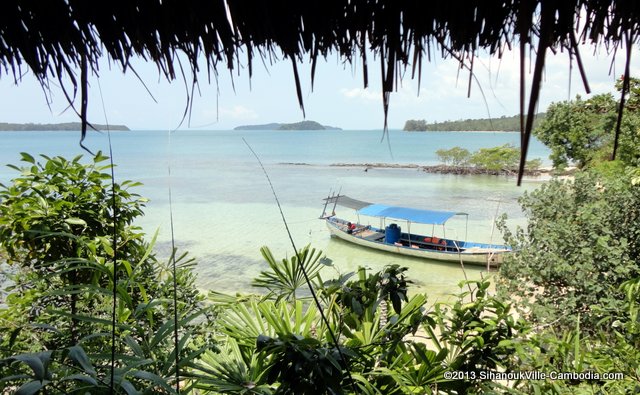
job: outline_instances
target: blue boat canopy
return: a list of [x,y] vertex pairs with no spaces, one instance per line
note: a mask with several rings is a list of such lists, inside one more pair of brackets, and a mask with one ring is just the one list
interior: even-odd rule
[[372,204],[362,208],[357,211],[359,214],[376,217],[385,217],[409,221],[419,223],[440,225],[444,224],[447,220],[456,215],[466,215],[466,213],[457,212],[441,211],[427,210],[384,205],[380,204]]

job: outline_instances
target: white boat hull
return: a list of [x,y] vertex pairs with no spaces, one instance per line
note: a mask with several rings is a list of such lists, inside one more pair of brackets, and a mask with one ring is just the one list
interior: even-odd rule
[[475,265],[497,267],[501,264],[504,253],[510,252],[510,250],[502,248],[467,248],[461,251],[440,251],[431,249],[413,248],[406,246],[400,246],[383,242],[369,240],[358,235],[351,234],[342,229],[340,225],[330,218],[326,218],[326,224],[332,236],[337,237],[341,239],[361,246],[397,254],[439,261],[455,262]]

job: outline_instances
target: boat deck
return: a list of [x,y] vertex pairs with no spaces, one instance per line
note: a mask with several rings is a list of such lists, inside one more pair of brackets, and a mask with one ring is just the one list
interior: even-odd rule
[[379,250],[411,256],[443,261],[461,262],[485,266],[498,267],[502,260],[502,254],[510,251],[503,246],[497,246],[481,243],[468,243],[451,239],[439,239],[439,244],[427,241],[429,237],[405,233],[401,233],[400,238],[392,244],[385,241],[385,231],[371,226],[353,223],[334,217],[326,218],[331,234],[346,240],[362,246],[371,247]]
[[[384,232],[370,226],[363,226],[356,223],[356,228],[349,233],[348,222],[334,217],[331,221],[342,231],[350,234],[354,236],[369,241],[384,243],[385,236]],[[419,240],[416,235],[409,240],[404,233],[403,237],[398,240],[398,242],[402,246],[413,248],[433,250],[450,251],[458,251],[458,247],[426,242]],[[486,252],[474,246],[474,250],[469,252]],[[460,251],[464,251],[464,248],[460,248]]]
[[[418,249],[443,251],[446,252],[457,252],[469,254],[493,254],[503,249],[480,243],[473,243],[469,246],[465,246],[467,243],[446,239],[438,239],[446,242],[446,244],[427,242],[421,239],[424,237],[417,235],[409,235],[402,232],[402,237],[396,242],[396,246]],[[385,235],[384,231],[373,227],[356,224],[356,228],[349,232],[349,222],[338,218],[333,217],[330,221],[340,230],[353,236],[364,240],[381,243],[384,242]]]
[[365,230],[358,234],[357,235],[357,236],[370,241],[374,241],[379,242],[383,241],[384,237],[384,233],[383,233],[369,229],[365,229]]

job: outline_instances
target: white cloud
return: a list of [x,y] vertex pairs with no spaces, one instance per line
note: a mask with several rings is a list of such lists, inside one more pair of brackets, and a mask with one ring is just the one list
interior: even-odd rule
[[378,91],[367,88],[368,89],[360,88],[355,88],[349,89],[343,88],[339,91],[343,96],[349,99],[361,99],[367,101],[372,101],[379,102],[382,100],[382,96],[381,91]]
[[[405,79],[401,88],[391,96],[391,105],[394,110],[405,114],[410,118],[435,120],[458,119],[493,116],[514,115],[519,111],[520,63],[518,51],[506,51],[501,59],[481,54],[474,62],[474,74],[476,78],[472,81],[471,97],[467,98],[469,72],[468,68],[460,69],[458,61],[451,59],[439,60],[423,67],[419,96],[416,95],[417,80]],[[548,52],[546,59],[546,63],[538,105],[538,111],[545,111],[551,102],[573,99],[578,93],[583,97],[590,97],[585,92],[575,60],[570,74],[569,56],[566,51],[555,54]],[[615,79],[623,72],[624,56],[617,56],[615,72],[609,76],[610,57],[605,54],[593,54],[592,46],[581,46],[581,52],[592,94],[597,94],[615,91],[614,86]],[[534,61],[527,58],[525,68],[526,102],[529,98]],[[640,72],[636,63],[632,63],[631,74],[637,76]],[[634,47],[632,61],[640,56],[640,51]]]
[[254,119],[258,118],[258,114],[253,110],[244,106],[240,105],[236,105],[230,108],[225,107],[221,107],[219,111],[220,118],[225,119],[223,118],[242,119]]
[[199,110],[199,117],[192,118],[189,127],[197,128],[210,127],[214,126],[217,128],[229,128],[240,121],[243,122],[253,120],[259,118],[258,113],[252,109],[242,105],[234,105],[232,106],[222,106],[218,108],[211,106],[205,109]]

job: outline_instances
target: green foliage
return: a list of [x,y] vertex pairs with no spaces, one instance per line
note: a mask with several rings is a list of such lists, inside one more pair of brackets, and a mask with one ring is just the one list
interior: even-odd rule
[[[631,77],[629,80],[629,91],[626,96],[625,111],[635,112],[640,110],[640,79]],[[622,92],[624,79],[620,78],[615,82],[615,87],[618,92]]]
[[[197,388],[219,392],[225,390],[229,393],[269,393],[278,387],[280,372],[289,378],[284,371],[289,360],[282,360],[281,352],[283,348],[265,348],[266,343],[258,343],[271,338],[275,342],[290,340],[292,335],[298,336],[296,341],[306,342],[317,341],[317,345],[327,345],[325,329],[319,323],[317,310],[314,304],[303,305],[300,300],[288,302],[282,297],[278,301],[258,299],[254,297],[236,300],[214,297],[219,310],[219,318],[218,322],[222,343],[236,349],[232,358],[225,354],[224,349],[222,353],[207,351],[196,369],[198,379]],[[309,362],[292,350],[295,354],[298,362],[305,365]],[[318,380],[316,388],[322,388],[322,382]],[[275,371],[269,375],[275,365]],[[296,383],[289,383],[295,387]]]
[[402,302],[407,302],[407,286],[410,281],[406,280],[404,273],[408,268],[397,265],[386,266],[382,271],[368,276],[365,268],[359,268],[357,273],[358,279],[351,281],[347,281],[355,274],[351,272],[336,279],[325,282],[321,290],[324,296],[328,298],[334,297],[337,302],[344,308],[347,313],[343,318],[346,325],[353,327],[360,325],[362,320],[372,320],[381,303],[385,303],[382,308],[387,309],[387,303],[390,302],[395,312],[400,314]]
[[591,173],[596,174],[601,177],[605,179],[611,179],[619,177],[625,177],[624,174],[627,168],[623,162],[619,160],[612,161],[607,161],[599,162],[593,165],[589,170]]
[[440,149],[435,152],[441,162],[448,166],[467,166],[471,156],[470,152],[466,149],[461,147],[455,147],[448,149]]
[[342,393],[343,371],[346,361],[342,361],[341,355],[336,347],[328,347],[316,339],[292,334],[288,334],[274,339],[262,335],[257,338],[256,351],[261,352],[266,356],[272,358],[274,362],[269,369],[267,380],[271,382],[281,382],[276,393],[283,394],[299,394],[324,393],[337,394]]
[[[578,323],[573,330],[556,331],[552,328],[545,328],[530,336],[515,343],[518,369],[545,373],[549,376],[544,380],[522,380],[513,385],[525,393],[547,393],[552,394],[599,393],[624,394],[637,392],[640,379],[640,333],[638,325],[638,308],[640,300],[640,278],[623,282],[621,289],[625,294],[624,306],[618,317],[609,316],[599,323],[609,328],[590,336],[582,332]],[[575,372],[581,374],[576,377],[563,380],[548,377],[558,372]],[[618,374],[618,376],[605,379],[605,375]]]
[[526,315],[535,323],[550,324],[562,330],[574,329],[579,316],[582,330],[592,334],[601,328],[600,321],[607,317],[616,317],[623,307],[624,301],[623,295],[618,289],[622,282],[638,276],[640,257],[640,190],[626,177],[605,178],[594,173],[577,173],[574,182],[551,181],[532,193],[525,193],[519,201],[529,221],[526,229],[519,228],[512,234],[501,221],[500,227],[506,236],[506,242],[514,248],[515,253],[507,256],[500,270],[501,278],[500,289],[509,295],[519,297],[527,308]]
[[[22,160],[27,163],[27,167],[21,168],[9,166],[21,172],[21,176],[14,179],[12,185],[0,190],[1,205],[0,242],[9,254],[9,261],[31,269],[39,273],[46,272],[50,263],[64,258],[113,253],[107,240],[97,238],[110,235],[113,225],[113,210],[107,204],[112,198],[103,185],[111,176],[104,172],[109,166],[99,164],[108,158],[98,153],[91,165],[81,165],[79,156],[70,161],[60,157],[50,158],[43,156],[46,161],[42,164],[26,153],[22,153]],[[121,185],[115,185],[114,198],[118,209],[118,232],[125,232],[121,248],[126,255],[126,241],[139,237],[130,226],[134,218],[139,217],[145,200],[128,192],[128,188],[139,184],[126,181]],[[82,243],[96,240],[100,242],[95,245],[96,250],[85,251]]]
[[612,140],[616,116],[616,102],[611,94],[601,94],[584,101],[578,95],[574,101],[568,101],[552,103],[547,111],[547,116],[533,132],[537,138],[551,149],[551,158],[555,167],[564,167],[572,163],[581,168],[602,157],[603,151],[609,148]]
[[274,394],[269,384],[259,384],[267,381],[264,377],[266,370],[262,359],[255,353],[248,357],[243,354],[234,338],[229,337],[221,345],[220,352],[216,353],[209,351],[203,354],[197,366],[197,373],[191,376],[197,379],[196,388],[208,392],[231,394],[256,395],[267,395]]
[[425,326],[431,340],[439,352],[447,351],[447,367],[452,371],[465,373],[464,377],[457,377],[448,384],[456,393],[482,393],[500,388],[500,384],[483,379],[481,375],[490,372],[498,372],[514,368],[512,356],[516,340],[527,332],[527,327],[524,321],[515,319],[511,311],[511,304],[489,295],[488,290],[491,284],[485,280],[460,283],[460,287],[468,287],[469,291],[461,292],[453,304],[440,304],[436,305]]
[[506,144],[498,147],[486,148],[482,148],[475,152],[474,152],[469,161],[470,163],[478,168],[494,172],[507,171],[512,171],[517,169],[520,155],[520,150],[510,144]]
[[[575,100],[553,103],[549,107],[546,118],[533,132],[536,137],[552,150],[551,158],[555,167],[561,168],[574,163],[580,168],[588,167],[602,161],[609,160],[612,154],[615,131],[618,116],[617,111],[619,104],[610,93],[595,96],[585,101],[578,95]],[[640,91],[640,80],[632,78],[630,82],[630,92],[627,96],[621,125],[617,158],[622,161],[625,165],[640,166],[640,99],[638,95]],[[620,92],[622,88],[622,80],[617,80],[616,87]]]
[[300,251],[299,255],[295,255],[289,259],[283,259],[282,262],[277,262],[270,250],[266,247],[262,247],[260,250],[263,257],[269,266],[270,270],[261,272],[259,276],[253,280],[252,284],[254,287],[263,288],[269,291],[267,297],[270,298],[296,300],[296,291],[303,289],[306,283],[304,278],[303,267],[310,280],[315,280],[319,278],[319,274],[322,268],[331,264],[331,261],[325,257],[321,257],[321,252],[307,246]]
[[534,158],[536,159],[529,160],[525,162],[525,169],[528,171],[536,172],[535,171],[539,170],[542,165],[542,160],[538,158]]
[[[315,304],[273,295],[266,299],[255,297],[231,297],[213,293],[210,298],[217,306],[221,343],[227,345],[220,353],[206,352],[198,365],[196,387],[205,391],[241,394],[316,394],[336,394],[357,392],[367,394],[414,394],[441,391],[456,393],[483,388],[479,381],[448,380],[443,377],[446,371],[473,367],[476,371],[506,367],[510,348],[502,341],[514,339],[519,332],[519,325],[510,315],[509,305],[487,295],[488,282],[468,284],[475,288],[471,294],[463,294],[450,311],[443,305],[426,314],[426,297],[420,294],[409,297],[407,287],[410,283],[405,277],[406,268],[393,264],[376,273],[370,274],[364,269],[323,282],[315,281],[311,284],[321,297],[327,322],[322,319]],[[274,273],[291,272],[291,260],[275,261],[264,247],[262,252],[272,271],[260,273],[264,282],[282,283]],[[417,341],[412,336],[420,330],[426,330],[436,349],[430,349],[425,341]],[[286,287],[281,290],[286,295],[296,294]],[[461,300],[469,296],[473,299],[471,305]],[[329,328],[333,331],[338,344],[334,343]],[[495,357],[491,350],[501,350]],[[440,330],[446,335],[435,335]]]
[[[477,170],[484,173],[495,174],[508,174],[517,171],[519,164],[520,150],[510,144],[506,144],[502,146],[489,148],[483,148],[471,153],[467,150],[458,146],[448,149],[438,149],[436,153],[440,161],[446,166],[451,166],[455,168],[465,168],[471,165]],[[525,167],[525,171],[534,172],[538,170],[542,164],[541,159],[534,159],[526,162]]]
[[[0,245],[7,252],[9,264],[16,266],[15,288],[26,292],[8,295],[8,303],[13,306],[13,319],[8,321],[21,322],[26,318],[27,322],[50,325],[55,321],[56,334],[42,338],[48,348],[67,347],[76,344],[79,330],[88,330],[87,325],[73,316],[91,313],[101,302],[92,296],[97,292],[89,291],[84,304],[77,303],[83,297],[80,285],[101,286],[100,278],[108,278],[108,269],[100,274],[100,270],[107,267],[114,252],[111,244],[114,225],[113,211],[108,204],[114,200],[118,208],[118,221],[116,225],[119,240],[118,253],[128,263],[145,250],[139,230],[130,224],[140,214],[145,200],[129,192],[127,188],[137,185],[126,181],[114,188],[114,196],[110,196],[103,184],[111,178],[105,171],[110,167],[99,164],[108,158],[98,153],[90,166],[80,163],[81,155],[70,161],[60,157],[50,158],[43,156],[45,163],[37,162],[30,154],[22,153],[22,159],[28,166],[21,169],[11,166],[22,173],[11,185],[0,189]],[[68,311],[72,317],[66,319],[54,318],[57,310]]]
[[[184,255],[176,257],[177,295],[173,287],[174,281],[170,262],[159,261],[153,253],[154,241],[147,243],[141,231],[132,224],[142,214],[143,199],[127,190],[136,184],[127,181],[115,186],[111,195],[109,166],[98,165],[107,158],[98,154],[89,165],[82,164],[79,156],[70,161],[60,157],[50,158],[43,156],[44,163],[37,162],[30,154],[23,153],[22,158],[28,165],[22,169],[10,166],[22,172],[11,185],[0,187],[0,244],[14,273],[5,306],[0,309],[0,331],[11,334],[0,341],[0,375],[6,388],[24,387],[26,391],[51,390],[63,393],[109,393],[112,319],[115,320],[115,391],[131,393],[144,388],[143,393],[172,393],[171,383],[178,368],[186,369],[190,363],[212,345],[209,329],[209,312],[194,284],[193,262]],[[181,362],[176,366],[173,328],[180,327],[178,354]],[[117,299],[114,317],[111,313],[114,285]],[[177,298],[178,322],[174,322],[174,302]],[[112,244],[115,227],[117,247]]]
[[619,144],[617,156],[617,159],[629,166],[640,167],[640,110],[633,111],[625,111],[621,125],[621,133],[619,139]]
[[[511,117],[503,116],[499,118],[469,119],[453,121],[437,122],[429,124],[424,120],[407,120],[403,130],[408,131],[504,131],[511,132],[520,130],[520,116],[516,115]],[[534,122],[534,127],[546,116],[543,112],[536,115]]]
[[425,120],[407,120],[404,126],[403,130],[406,131],[426,131],[427,129],[427,124]]

